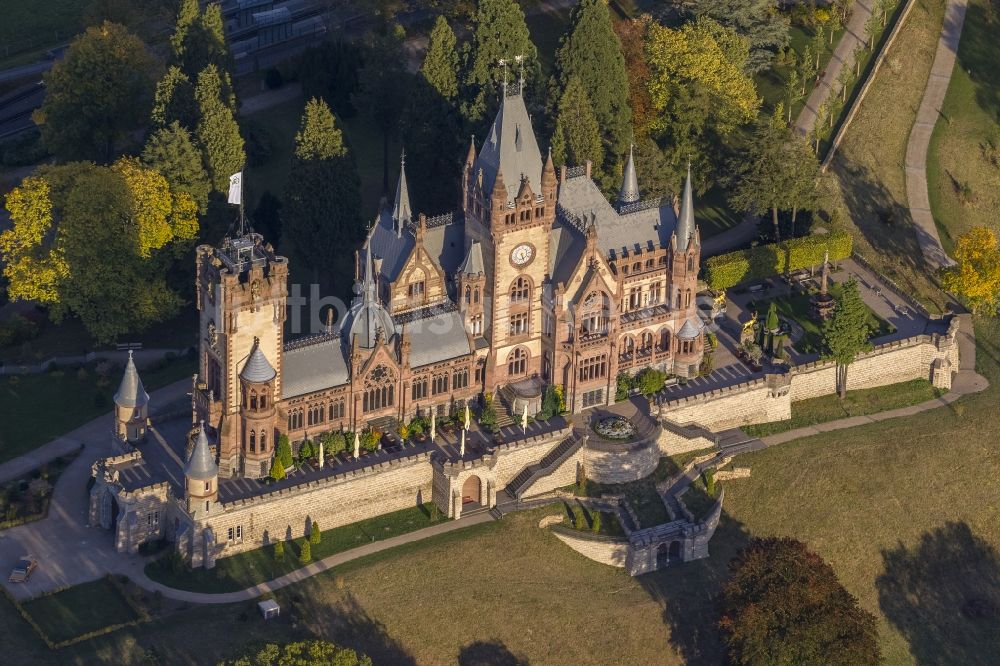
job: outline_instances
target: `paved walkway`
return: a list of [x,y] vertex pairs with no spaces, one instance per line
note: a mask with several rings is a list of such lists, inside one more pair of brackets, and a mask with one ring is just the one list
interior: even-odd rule
[[946,8],[942,32],[932,67],[914,125],[909,136],[905,161],[907,199],[919,244],[926,261],[931,268],[938,268],[955,264],[942,248],[938,232],[930,206],[927,183],[926,166],[927,153],[934,128],[937,123],[955,65],[956,57],[967,8],[967,0],[949,0]]
[[761,438],[768,447],[804,437],[826,432],[913,415],[953,403],[963,396],[983,391],[989,386],[988,380],[975,371],[976,351],[972,319],[970,315],[960,315],[960,327],[958,337],[960,360],[960,368],[953,381],[951,390],[942,396],[919,404],[864,416],[850,417],[815,425],[800,428]]
[[818,111],[825,103],[831,93],[835,94],[840,91],[839,74],[844,67],[853,67],[855,63],[855,51],[858,46],[866,44],[864,26],[871,13],[872,0],[856,0],[853,6],[851,18],[826,67],[823,76],[808,98],[794,125],[794,130],[802,136],[809,136],[814,128]]

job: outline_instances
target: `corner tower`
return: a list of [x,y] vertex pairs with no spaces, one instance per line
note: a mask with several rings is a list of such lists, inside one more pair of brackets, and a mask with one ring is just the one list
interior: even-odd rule
[[129,350],[129,356],[119,388],[114,397],[116,422],[116,434],[120,442],[132,445],[145,441],[148,410],[149,396],[145,390],[133,360],[133,352]]
[[[283,327],[286,315],[288,266],[286,258],[277,255],[258,233],[247,233],[234,238],[226,238],[218,249],[204,244],[197,249],[197,304],[200,316],[200,366],[195,401],[197,415],[217,437],[219,473],[225,477],[243,474],[246,455],[243,448],[245,424],[240,416],[244,396],[240,375],[255,350],[264,355],[274,370],[274,377],[269,380],[269,405],[280,399],[282,389]],[[253,459],[250,466],[260,461]]]

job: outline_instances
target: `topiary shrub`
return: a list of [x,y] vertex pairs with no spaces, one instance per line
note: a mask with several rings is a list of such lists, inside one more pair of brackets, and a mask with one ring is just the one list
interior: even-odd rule
[[592,531],[595,533],[600,533],[601,529],[601,512],[594,512],[592,515]]
[[277,458],[286,469],[292,466],[294,461],[290,444],[287,435],[279,435],[278,444],[276,454],[276,460]]
[[301,546],[299,557],[299,561],[304,564],[310,563],[312,559],[311,552],[311,546],[309,540],[304,539]]
[[633,387],[633,382],[632,377],[625,372],[620,372],[616,379],[616,387],[615,400],[619,402],[628,399],[630,392]]
[[318,544],[321,542],[322,536],[320,529],[317,522],[313,520],[311,527],[309,541],[313,544]]
[[270,468],[269,475],[273,480],[278,481],[284,479],[286,476],[285,470],[286,468],[277,455],[276,455],[273,460]]
[[304,439],[300,445],[299,450],[299,458],[300,462],[305,462],[315,456],[312,444],[309,439]]
[[284,541],[277,541],[274,545],[273,553],[275,560],[279,561],[283,560],[285,554],[284,549]]

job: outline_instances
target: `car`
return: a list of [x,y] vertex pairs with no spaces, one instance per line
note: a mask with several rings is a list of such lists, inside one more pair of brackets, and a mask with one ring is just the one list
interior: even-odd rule
[[9,577],[9,582],[18,583],[27,582],[38,563],[37,559],[29,555],[24,555],[17,563],[14,567]]

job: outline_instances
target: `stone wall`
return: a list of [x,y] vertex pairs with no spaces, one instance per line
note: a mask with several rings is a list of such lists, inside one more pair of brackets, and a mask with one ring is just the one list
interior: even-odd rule
[[554,536],[574,550],[587,558],[603,564],[622,568],[626,566],[629,552],[629,543],[627,539],[610,537],[574,530],[558,525],[552,525],[550,530]]
[[[684,424],[694,431],[699,426],[712,431],[716,431],[753,424],[790,419],[792,402],[836,393],[836,364],[830,361],[818,361],[793,367],[784,375],[776,374],[698,395],[668,401],[660,406],[660,417],[676,424]],[[952,372],[959,369],[958,346],[955,340],[958,330],[958,319],[953,317],[946,335],[923,334],[881,345],[858,357],[848,370],[848,390],[878,387],[920,378],[929,380],[942,389],[950,389]],[[684,436],[675,429],[665,427],[660,450],[678,447],[684,450],[691,450],[702,443],[695,440],[684,441]]]
[[658,446],[661,455],[668,456],[715,447],[714,433],[690,424],[683,425],[664,419],[661,422],[663,426],[658,439]]
[[652,474],[656,469],[661,456],[657,438],[653,437],[648,440],[634,443],[613,444],[597,441],[591,438],[583,448],[583,463],[587,478],[599,483],[624,483],[638,480]]
[[[300,538],[308,534],[312,521],[317,521],[322,529],[332,528],[415,506],[431,500],[433,468],[426,452],[412,457],[333,476],[329,478],[251,498],[223,504],[224,513],[206,518],[201,527],[211,527],[222,550],[218,556],[224,557],[280,540]],[[242,539],[228,540],[229,529],[241,527]]]

